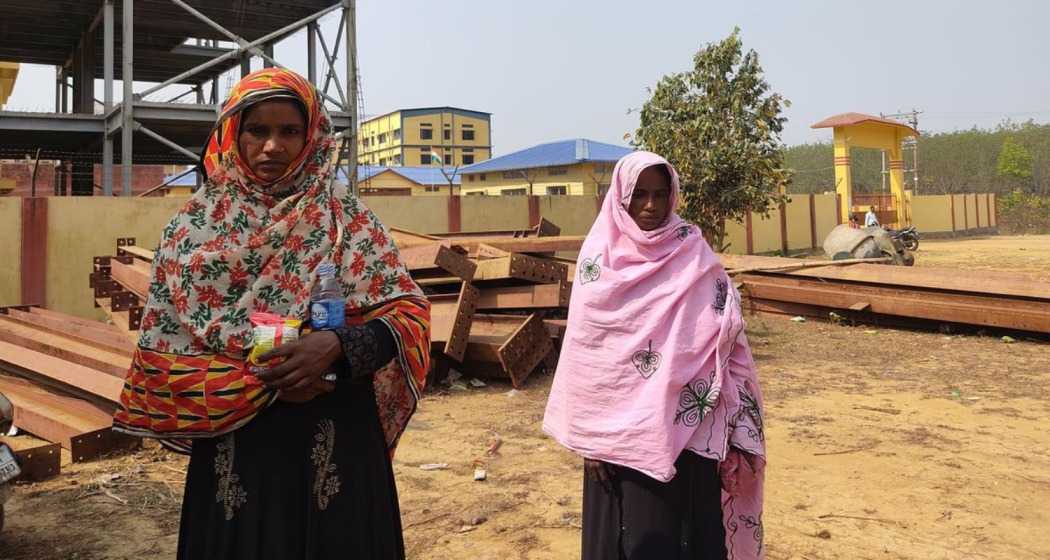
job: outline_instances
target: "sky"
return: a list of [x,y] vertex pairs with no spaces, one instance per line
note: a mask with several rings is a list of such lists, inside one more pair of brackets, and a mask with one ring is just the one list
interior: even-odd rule
[[[920,129],[931,132],[994,126],[1004,120],[1050,122],[1050,3],[1040,0],[884,1],[750,0],[746,1],[506,0],[358,0],[358,47],[365,114],[381,114],[399,108],[448,105],[492,113],[494,156],[540,143],[578,137],[620,144],[637,128],[637,112],[661,76],[690,69],[693,54],[705,44],[719,41],[739,26],[744,48],[756,50],[770,87],[791,101],[782,140],[788,145],[830,140],[831,130],[811,130],[810,125],[826,117],[848,111],[876,114],[918,109]],[[54,68],[24,66],[6,110],[53,110]],[[305,73],[305,38],[299,33],[276,46],[276,59]],[[328,16],[321,24],[332,38],[338,16]]]

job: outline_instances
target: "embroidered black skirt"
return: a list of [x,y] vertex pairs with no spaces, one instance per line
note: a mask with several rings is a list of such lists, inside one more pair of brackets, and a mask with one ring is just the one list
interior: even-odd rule
[[727,556],[721,508],[720,480],[717,471],[717,462],[686,451],[676,461],[677,474],[670,482],[663,483],[635,470],[612,465],[614,475],[610,483],[604,484],[584,474],[582,560],[725,560]]
[[195,441],[188,472],[180,528],[178,554],[180,560],[358,559],[379,560],[404,559],[404,551],[395,481],[379,421],[371,380],[340,381],[338,390],[305,404],[277,403],[242,428],[222,438]]

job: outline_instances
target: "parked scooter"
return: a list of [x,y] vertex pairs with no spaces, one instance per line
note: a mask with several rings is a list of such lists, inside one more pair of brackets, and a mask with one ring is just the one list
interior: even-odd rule
[[[4,524],[4,505],[11,495],[11,482],[20,475],[21,471],[12,449],[4,443],[0,443],[0,532]],[[13,418],[13,407],[11,403],[4,395],[0,393],[0,433],[7,433]]]

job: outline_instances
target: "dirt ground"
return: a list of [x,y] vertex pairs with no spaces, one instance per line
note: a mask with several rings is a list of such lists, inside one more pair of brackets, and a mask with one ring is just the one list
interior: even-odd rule
[[[1050,344],[1023,339],[1009,345],[998,338],[909,331],[814,322],[795,323],[781,317],[749,316],[749,332],[765,392],[769,462],[767,473],[765,524],[767,555],[770,560],[893,559],[1050,559],[1050,407]],[[542,435],[539,428],[551,376],[535,374],[521,392],[495,381],[480,389],[441,389],[427,396],[405,436],[395,461],[409,559],[570,559],[579,557],[581,462]],[[151,446],[136,454],[67,467],[60,477],[43,483],[19,485],[9,505],[7,526],[0,538],[0,559],[66,560],[173,558],[185,461]],[[983,267],[998,261],[1013,269],[1050,275],[1050,236],[922,242],[919,265]],[[486,482],[472,480],[476,463],[488,470]],[[448,463],[447,470],[422,470],[426,463]],[[497,454],[485,454],[499,440]]]
[[952,267],[957,266],[973,269],[992,270],[1012,270],[1036,275],[1041,281],[1050,281],[1050,235],[1022,235],[1018,236],[992,236],[973,238],[963,238],[948,240],[920,240],[920,246],[916,256],[916,266]]

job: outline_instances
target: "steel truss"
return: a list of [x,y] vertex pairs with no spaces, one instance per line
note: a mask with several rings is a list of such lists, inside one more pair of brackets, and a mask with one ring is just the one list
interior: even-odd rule
[[[307,77],[318,89],[324,100],[335,106],[332,117],[343,144],[341,154],[356,162],[356,132],[358,123],[355,0],[340,0],[314,13],[253,40],[247,40],[184,0],[169,0],[172,4],[230,41],[233,48],[221,47],[218,40],[198,40],[196,44],[180,44],[170,52],[205,60],[195,66],[177,73],[139,93],[134,93],[135,0],[103,0],[101,9],[70,59],[71,73],[60,67],[56,79],[56,113],[67,113],[72,98],[73,114],[35,114],[3,113],[0,122],[6,130],[23,130],[47,133],[102,134],[102,192],[108,196],[114,193],[115,142],[120,141],[121,194],[131,196],[132,186],[135,133],[171,150],[171,163],[197,161],[202,146],[191,143],[206,141],[196,133],[213,123],[220,109],[218,74],[239,62],[242,76],[250,72],[250,58],[259,56],[266,67],[284,67],[273,55],[273,44],[304,28],[307,30]],[[90,40],[98,25],[103,29],[102,52],[104,90],[102,115],[93,115],[93,65],[97,64],[94,42]],[[123,102],[114,103],[115,59],[115,3],[121,3],[121,76],[123,88]],[[319,26],[319,19],[338,11],[342,12],[336,36],[330,47]],[[188,91],[163,101],[148,100],[170,85],[191,83]],[[347,80],[344,88],[335,71],[342,46]],[[206,98],[204,87],[211,74],[211,98]],[[175,103],[194,93],[196,103]],[[323,67],[323,86],[318,79],[319,64]],[[74,164],[90,168],[91,162],[86,160]],[[356,190],[356,178],[351,176],[351,187]],[[162,183],[148,190],[153,192],[167,183]],[[190,78],[203,76],[196,84]]]

